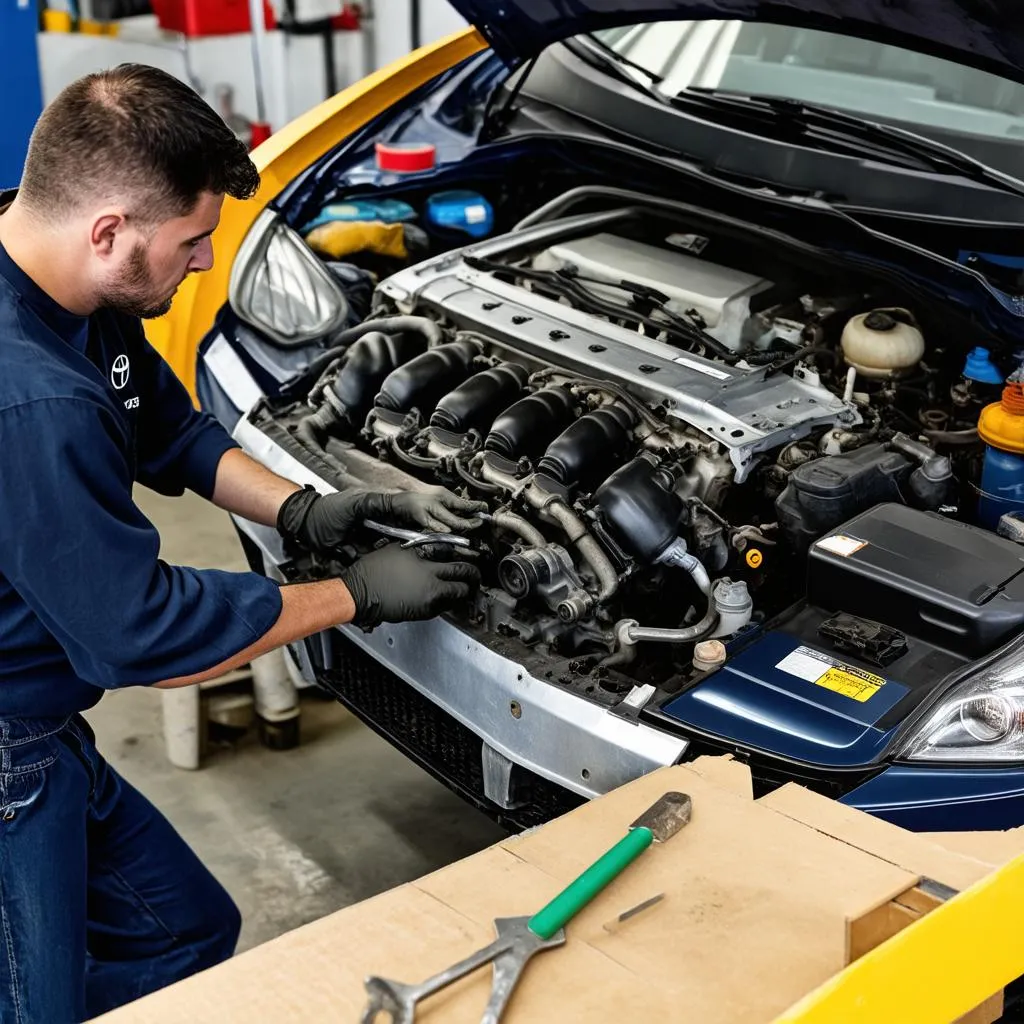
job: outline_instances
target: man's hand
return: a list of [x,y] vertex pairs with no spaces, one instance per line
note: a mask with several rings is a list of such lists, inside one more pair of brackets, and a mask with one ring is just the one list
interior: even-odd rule
[[377,519],[399,524],[417,526],[431,532],[467,531],[478,527],[482,521],[472,515],[477,512],[486,512],[488,507],[485,502],[463,499],[440,485],[422,491],[394,493],[368,494],[363,513],[364,518]]
[[359,559],[339,574],[352,597],[355,607],[354,623],[369,629],[383,622],[398,622],[430,619],[467,598],[480,582],[479,572],[474,565],[463,561],[435,562],[428,559],[417,549],[403,549],[397,544],[389,544]]
[[311,488],[295,492],[282,503],[277,520],[277,528],[284,537],[296,541],[308,549],[329,553],[342,545],[353,527],[365,519],[376,519],[395,524],[417,526],[432,532],[466,531],[474,528],[481,523],[472,513],[488,509],[484,502],[466,500],[442,487],[432,487],[425,490],[392,494],[352,490],[321,496]]

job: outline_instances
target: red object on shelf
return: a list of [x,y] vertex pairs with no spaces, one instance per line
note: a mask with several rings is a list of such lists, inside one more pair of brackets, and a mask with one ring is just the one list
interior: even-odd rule
[[360,5],[355,3],[345,3],[342,12],[338,15],[331,19],[332,28],[336,31],[357,31],[361,28],[362,16],[362,9]]
[[[248,0],[151,0],[153,10],[162,29],[184,34],[188,38],[245,33],[252,31]],[[267,30],[277,27],[273,10],[268,1],[264,0],[264,17]]]
[[251,128],[250,149],[254,149],[259,145],[269,139],[272,133],[269,123],[256,121],[251,123]]
[[380,170],[405,173],[432,170],[436,162],[436,146],[427,143],[391,144],[377,142],[376,147],[377,166]]

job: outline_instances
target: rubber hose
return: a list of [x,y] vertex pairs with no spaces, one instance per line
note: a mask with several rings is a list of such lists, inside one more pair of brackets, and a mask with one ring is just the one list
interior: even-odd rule
[[770,348],[766,350],[754,352],[747,354],[743,357],[748,364],[752,366],[757,366],[768,365],[792,351],[791,349],[785,348]]
[[924,430],[923,433],[932,441],[938,444],[959,445],[969,445],[979,442],[979,437],[976,427],[966,430],[954,431]]
[[838,361],[838,354],[831,349],[826,347],[812,345],[800,349],[788,357],[770,365],[766,373],[766,378],[771,376],[811,355],[818,356],[829,356],[834,364]]
[[410,465],[423,469],[436,469],[439,463],[438,459],[430,457],[425,457],[416,455],[401,448],[396,437],[391,437],[389,440],[389,449],[396,457]]
[[332,407],[325,404],[315,412],[302,418],[297,424],[294,437],[307,447],[317,451],[324,451],[324,440],[331,427],[339,422],[337,415]]
[[459,477],[470,486],[477,489],[486,494],[498,495],[503,493],[503,488],[479,479],[473,476],[463,464],[462,462],[455,460],[454,465]]

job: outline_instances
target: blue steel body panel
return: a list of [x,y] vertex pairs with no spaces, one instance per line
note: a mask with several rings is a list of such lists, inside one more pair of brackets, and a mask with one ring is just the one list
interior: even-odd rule
[[896,765],[887,769],[842,798],[841,802],[914,831],[948,831],[1001,830],[1024,825],[1024,768],[1017,766],[1005,768],[961,768],[950,766],[922,766]]
[[866,701],[858,701],[778,668],[777,664],[803,644],[799,639],[781,632],[770,632],[728,662],[725,667],[662,707],[664,713],[686,725],[771,753],[825,767],[845,768],[869,764],[878,758],[891,739],[895,728],[881,729],[876,724],[903,698],[909,688],[895,679],[887,679],[884,685]]

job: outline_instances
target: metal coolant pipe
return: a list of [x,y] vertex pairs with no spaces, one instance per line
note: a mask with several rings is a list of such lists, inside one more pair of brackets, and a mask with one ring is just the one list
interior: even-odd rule
[[544,491],[531,482],[524,492],[525,499],[536,509],[560,526],[598,581],[599,589],[597,597],[599,602],[604,602],[614,595],[618,588],[619,580],[615,568],[595,538],[590,534],[582,520],[562,498]]
[[625,620],[616,625],[616,635],[620,643],[631,646],[644,641],[656,642],[683,643],[702,639],[714,629],[718,621],[718,614],[710,604],[707,611],[699,622],[691,626],[678,628],[642,627],[634,620]]
[[669,565],[680,568],[689,573],[700,590],[706,596],[710,596],[712,584],[706,569],[697,557],[687,551],[685,544],[682,540],[676,540],[658,560],[659,563]]
[[543,547],[548,543],[542,533],[525,519],[517,514],[507,510],[498,510],[491,515],[491,521],[494,525],[516,534],[531,547]]
[[691,626],[674,628],[666,627],[643,627],[635,620],[622,620],[615,626],[615,636],[620,648],[631,647],[642,641],[677,643],[691,642],[701,639],[712,632],[718,624],[719,616],[711,596],[712,584],[706,569],[697,557],[687,552],[685,542],[680,539],[671,545],[658,559],[659,563],[681,568],[689,574],[699,589],[708,599],[707,609],[702,619]]

